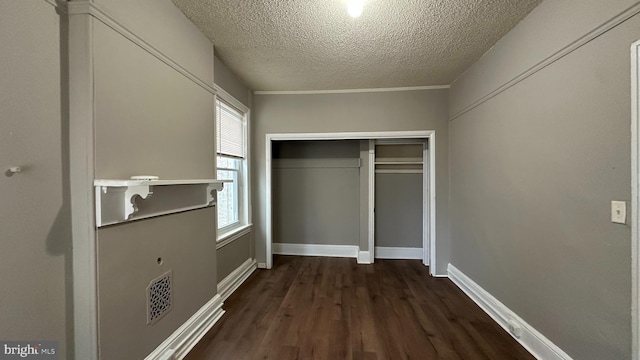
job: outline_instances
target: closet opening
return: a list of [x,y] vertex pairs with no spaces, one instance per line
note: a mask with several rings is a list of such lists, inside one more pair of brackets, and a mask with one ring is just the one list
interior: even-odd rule
[[374,259],[428,259],[428,248],[424,248],[424,239],[428,234],[428,223],[424,221],[428,212],[424,196],[428,191],[428,171],[425,171],[424,164],[428,154],[428,145],[426,139],[393,139],[389,140],[371,140],[374,153],[375,174],[374,179]]
[[430,274],[434,275],[436,258],[435,217],[435,131],[407,131],[403,132],[320,133],[266,134],[266,268],[272,268],[272,254],[350,257],[356,258],[359,264],[369,264],[380,258],[421,259],[424,265],[430,266]]

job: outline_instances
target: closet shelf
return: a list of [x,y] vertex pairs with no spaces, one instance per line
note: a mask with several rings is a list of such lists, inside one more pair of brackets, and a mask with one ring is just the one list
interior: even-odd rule
[[424,163],[421,161],[375,161],[375,164],[378,165],[421,165]]
[[232,182],[232,180],[200,179],[164,180],[94,179],[95,197],[96,225],[98,227],[191,210],[208,207],[216,205],[216,191],[221,191],[226,183]]

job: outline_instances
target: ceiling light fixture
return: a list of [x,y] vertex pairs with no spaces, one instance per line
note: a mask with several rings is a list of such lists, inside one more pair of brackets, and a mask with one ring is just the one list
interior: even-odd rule
[[355,18],[359,17],[362,14],[364,5],[364,0],[348,0],[347,4],[347,8],[349,15]]

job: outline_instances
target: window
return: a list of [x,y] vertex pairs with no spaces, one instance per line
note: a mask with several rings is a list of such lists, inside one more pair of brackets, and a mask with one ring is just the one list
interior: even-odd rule
[[217,179],[232,180],[232,183],[225,183],[223,190],[219,192],[217,205],[219,237],[224,237],[247,225],[249,217],[248,210],[247,161],[247,127],[248,109],[228,94],[221,92],[216,101],[217,165]]
[[242,170],[241,160],[222,156],[218,156],[217,161],[217,177],[220,179],[233,180],[233,183],[226,183],[222,191],[218,193],[218,229],[240,225],[239,190],[238,192],[239,184],[238,180],[241,178]]

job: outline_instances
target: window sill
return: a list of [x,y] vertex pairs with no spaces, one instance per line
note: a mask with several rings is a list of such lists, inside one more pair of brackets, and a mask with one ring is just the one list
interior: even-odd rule
[[252,228],[252,224],[246,224],[248,225],[243,225],[232,229],[218,235],[217,243],[216,245],[216,249],[219,249],[229,244],[243,236],[251,232]]

